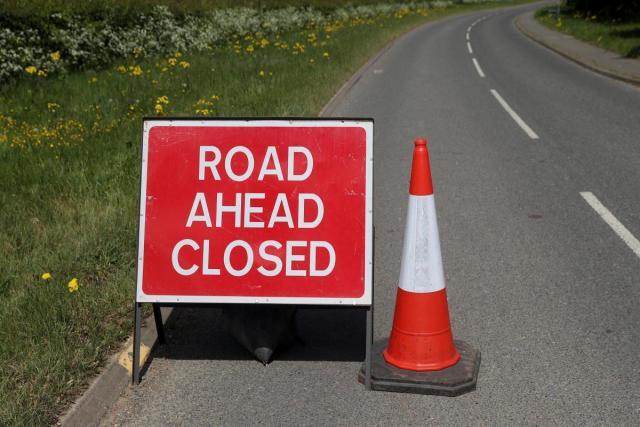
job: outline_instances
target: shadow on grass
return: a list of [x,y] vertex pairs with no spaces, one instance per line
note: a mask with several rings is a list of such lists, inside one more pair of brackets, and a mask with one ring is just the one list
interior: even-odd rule
[[[640,39],[640,26],[636,28],[627,29],[623,30],[615,30],[610,33],[612,37],[627,39],[636,38]],[[627,58],[636,58],[640,57],[640,43],[628,50],[628,51],[624,56]]]

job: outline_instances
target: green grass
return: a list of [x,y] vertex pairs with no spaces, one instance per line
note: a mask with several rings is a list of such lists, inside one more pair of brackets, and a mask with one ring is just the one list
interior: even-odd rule
[[[141,116],[153,114],[157,104],[162,106],[164,115],[194,115],[197,110],[216,116],[314,116],[338,88],[363,62],[392,38],[429,19],[497,5],[493,3],[429,11],[427,17],[417,14],[350,23],[346,25],[281,35],[279,41],[288,43],[288,48],[277,47],[274,36],[267,47],[261,49],[257,40],[236,40],[205,53],[149,59],[115,66],[106,70],[43,78],[32,76],[0,91],[0,252],[0,299],[0,425],[50,425],[131,331],[135,273],[136,230]],[[66,284],[75,277],[80,285],[78,292],[69,292]],[[304,52],[295,53],[295,43],[305,44]],[[50,281],[40,278],[44,272],[52,273]],[[310,39],[311,31],[316,34],[316,47]],[[133,71],[137,65],[143,72],[137,77]],[[180,67],[179,61],[189,62],[189,68]],[[169,103],[158,102],[165,95]]]
[[560,16],[556,16],[556,7],[540,9],[536,14],[536,18],[543,24],[550,28],[573,36],[579,39],[612,51],[629,58],[640,58],[640,21],[623,22],[611,21],[600,21],[596,15],[587,16],[565,9],[560,9]]

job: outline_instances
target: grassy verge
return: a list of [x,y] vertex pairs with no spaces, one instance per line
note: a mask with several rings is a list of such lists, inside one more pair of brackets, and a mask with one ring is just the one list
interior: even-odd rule
[[60,77],[30,77],[0,91],[0,253],[0,299],[0,425],[49,425],[130,332],[135,277],[136,221],[139,162],[140,117],[150,114],[240,116],[315,115],[336,90],[365,60],[392,38],[425,21],[465,11],[495,6],[490,3],[345,22],[272,37],[268,40],[257,34],[232,40],[205,53],[173,55],[123,63],[103,71],[76,73]]
[[573,36],[579,39],[629,58],[640,58],[640,21],[623,22],[599,20],[597,16],[580,14],[567,9],[559,9],[561,14],[557,15],[555,6],[539,10],[536,14],[536,19],[543,24],[550,28]]

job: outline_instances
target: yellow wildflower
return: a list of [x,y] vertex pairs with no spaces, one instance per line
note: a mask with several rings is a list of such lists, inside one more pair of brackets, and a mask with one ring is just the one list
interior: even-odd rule
[[78,291],[79,286],[78,279],[76,278],[72,278],[68,283],[67,288],[68,286],[68,291],[71,293]]
[[46,280],[50,280],[52,277],[51,273],[47,272],[46,272],[41,275],[41,279]]
[[25,68],[25,72],[29,74],[33,74],[37,72],[37,68],[34,66],[29,66]]
[[45,77],[47,76],[47,72],[44,70],[38,70],[37,75],[40,77]]
[[127,71],[126,67],[123,65],[119,65],[121,66],[116,67],[116,71],[117,71],[121,73],[126,73]]
[[259,43],[260,43],[260,47],[263,48],[267,47],[270,43],[266,38],[262,38]]
[[157,98],[156,103],[159,104],[165,104],[165,105],[169,103],[169,98],[166,96],[161,96]]
[[176,58],[180,58],[182,55],[183,54],[179,51],[176,51],[174,55]]
[[129,69],[131,75],[135,76],[139,76],[143,74],[143,72],[142,68],[138,65],[134,66],[130,66]]
[[186,61],[182,61],[178,64],[184,69],[188,68],[190,67],[190,63]]
[[95,77],[92,77],[89,81],[89,83],[96,83],[98,79],[96,78],[98,77],[93,76]]
[[53,61],[59,61],[61,57],[61,55],[59,51],[56,51],[52,53],[51,52],[50,56]]
[[253,46],[254,45],[249,45],[245,48],[246,52],[251,53],[255,50]]
[[259,72],[259,76],[263,77],[265,74],[264,70],[260,70]]
[[158,115],[159,114],[163,113],[163,106],[160,104],[156,104],[155,107],[155,111]]
[[175,66],[177,62],[177,59],[175,58],[170,58],[167,60],[170,66]]
[[323,57],[327,59],[329,59],[330,55],[328,51],[327,53],[326,50],[323,54]]
[[60,105],[54,102],[50,102],[48,103],[47,104],[47,108],[49,112],[56,112],[56,111],[60,106]]

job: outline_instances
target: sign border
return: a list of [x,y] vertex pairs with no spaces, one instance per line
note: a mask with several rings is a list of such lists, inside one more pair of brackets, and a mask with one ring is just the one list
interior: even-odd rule
[[[370,118],[274,117],[256,117],[252,118],[232,117],[219,118],[215,117],[143,117],[143,128],[141,154],[139,213],[136,285],[136,303],[243,303],[320,305],[371,306],[373,297],[373,157],[374,120]],[[148,139],[150,130],[157,126],[193,126],[196,125],[210,127],[236,126],[253,127],[320,127],[324,126],[345,127],[362,127],[366,132],[365,201],[365,263],[364,292],[362,296],[357,298],[315,297],[256,297],[240,296],[148,295],[143,292],[142,288],[144,253],[144,243],[148,154]]]

